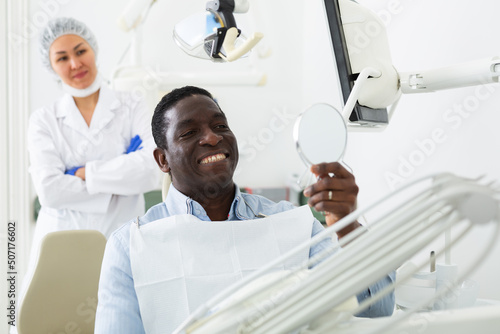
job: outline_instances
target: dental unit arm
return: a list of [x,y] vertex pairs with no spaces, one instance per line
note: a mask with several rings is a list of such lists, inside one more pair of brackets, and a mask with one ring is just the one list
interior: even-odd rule
[[440,90],[479,85],[489,83],[498,83],[500,74],[500,57],[493,57],[450,66],[436,69],[420,71],[404,72],[399,72],[399,80],[402,93],[411,93],[432,92]]
[[[465,87],[482,85],[492,83],[498,83],[500,75],[500,57],[493,57],[440,68],[419,71],[399,72],[397,84],[400,86],[399,91],[394,95],[395,100],[390,104],[391,108],[385,121],[380,123],[356,118],[356,123],[352,123],[353,119],[352,115],[355,105],[359,100],[366,85],[370,80],[375,81],[383,75],[383,72],[373,67],[366,67],[358,74],[350,95],[347,100],[342,111],[344,119],[349,127],[366,127],[369,129],[383,129],[388,123],[394,113],[398,101],[402,93],[407,94],[434,92],[442,90]],[[373,105],[369,100],[364,103],[365,107],[378,109],[381,106]],[[378,88],[374,91],[378,92]]]
[[[213,333],[298,333],[302,334],[329,333],[403,333],[416,332],[430,334],[449,332],[460,334],[470,333],[472,327],[484,334],[498,333],[500,304],[486,307],[435,311],[421,318],[426,319],[426,326],[422,329],[421,322],[415,320],[415,314],[424,306],[444,300],[484,260],[500,238],[500,194],[497,184],[485,184],[484,180],[462,178],[449,173],[440,173],[417,180],[375,202],[366,208],[357,210],[303,244],[299,245],[257,272],[249,275],[220,293],[196,310],[174,333],[206,334]],[[437,287],[434,295],[421,301],[414,307],[403,312],[396,312],[392,317],[365,320],[353,317],[411,278],[413,274],[428,266],[427,262],[421,261],[398,277],[396,281],[359,303],[354,296],[379,280],[423,249],[452,227],[454,232],[448,243],[436,249],[436,256],[440,256],[454,246],[475,228],[482,228],[487,225],[494,229],[487,241],[472,254],[471,260],[461,273],[447,284]],[[331,247],[316,255],[294,270],[282,272],[271,272],[279,263],[283,263],[302,250],[333,236],[338,231],[367,213],[375,215],[371,223],[352,232]]]
[[[440,68],[420,71],[398,71],[393,65],[384,22],[374,13],[360,4],[350,0],[324,0],[330,35],[333,46],[341,87],[344,104],[342,112],[345,121],[350,129],[369,130],[384,130],[393,115],[402,94],[422,93],[469,86],[482,85],[488,83],[498,83],[500,74],[500,57],[493,57]],[[360,32],[376,30],[377,34],[365,34],[361,40]]]

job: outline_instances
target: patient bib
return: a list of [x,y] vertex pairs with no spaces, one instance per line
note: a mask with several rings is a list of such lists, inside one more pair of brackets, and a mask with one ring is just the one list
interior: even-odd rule
[[[130,232],[130,253],[131,267],[145,333],[171,333],[196,309],[215,295],[247,275],[252,273],[311,237],[313,218],[309,207],[304,206],[260,219],[236,221],[208,222],[200,220],[192,215],[178,215],[158,220],[139,227],[133,223]],[[276,266],[275,270],[284,270],[296,268],[304,263],[310,255],[307,248],[284,263]]]

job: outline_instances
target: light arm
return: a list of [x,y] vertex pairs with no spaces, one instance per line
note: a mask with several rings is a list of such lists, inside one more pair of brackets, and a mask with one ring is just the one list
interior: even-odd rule
[[470,86],[474,86],[487,83],[498,83],[500,74],[500,57],[493,57],[454,65],[446,67],[429,70],[419,71],[403,72],[399,72],[401,89],[403,93],[414,93],[431,92],[440,90]]
[[156,0],[131,0],[124,9],[121,14],[117,21],[117,25],[124,31],[128,31],[138,27],[141,23],[144,17],[143,13],[144,13],[146,8],[150,7]]
[[234,0],[234,8],[233,13],[244,13],[248,12],[249,8],[249,1],[247,0]]
[[263,33],[257,32],[253,33],[242,45],[237,48],[235,46],[238,35],[238,30],[233,27],[227,31],[226,36],[223,43],[223,47],[226,52],[226,55],[219,53],[219,56],[226,61],[230,62],[236,60],[240,58],[251,50],[263,37]]

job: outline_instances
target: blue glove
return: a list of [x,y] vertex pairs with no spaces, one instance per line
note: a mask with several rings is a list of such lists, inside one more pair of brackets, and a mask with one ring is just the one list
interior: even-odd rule
[[134,152],[143,148],[144,147],[140,146],[142,144],[142,140],[139,135],[135,135],[131,140],[130,144],[125,153],[126,154],[130,154],[128,153]]
[[83,166],[78,166],[80,167],[75,167],[70,169],[65,172],[65,174],[71,175],[75,175],[75,172],[80,168],[85,167]]

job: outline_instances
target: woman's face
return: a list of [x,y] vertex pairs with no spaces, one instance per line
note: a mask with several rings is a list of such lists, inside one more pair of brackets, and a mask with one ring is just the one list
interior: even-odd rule
[[74,88],[81,89],[89,87],[95,80],[97,73],[97,69],[95,61],[95,53],[88,43],[82,37],[75,35],[63,35],[55,40],[52,44],[49,51],[51,65],[53,69],[63,82]]

